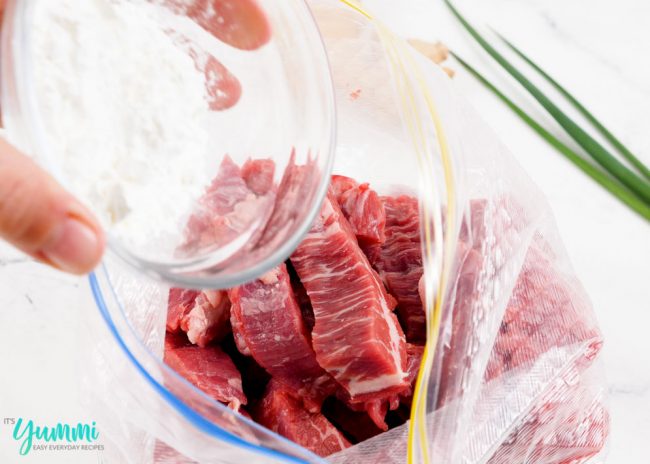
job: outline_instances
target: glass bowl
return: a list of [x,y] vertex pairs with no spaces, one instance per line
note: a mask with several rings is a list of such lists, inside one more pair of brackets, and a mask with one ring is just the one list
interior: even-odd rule
[[[335,107],[327,56],[310,11],[302,0],[212,0],[208,2],[169,0],[102,0],[79,4],[85,7],[83,21],[68,20],[73,3],[42,0],[8,0],[6,6],[2,36],[1,79],[2,117],[10,140],[31,155],[96,214],[107,233],[109,251],[144,274],[184,287],[226,288],[262,274],[286,259],[308,229],[326,192],[333,158]],[[156,50],[151,43],[167,40],[200,77],[193,87],[174,81],[158,81],[156,75],[113,64],[102,40],[87,40],[85,35],[115,39],[110,47],[145,61]],[[223,216],[221,224],[202,224],[201,211],[232,197],[216,177],[225,172],[247,188]],[[127,21],[121,28],[88,19],[103,2],[111,8],[127,8],[146,17],[146,35]],[[262,193],[243,176],[248,158],[267,159],[267,189]],[[196,92],[204,93],[199,124],[184,124],[176,112]],[[134,131],[158,125],[163,128],[160,146],[146,147],[130,141]],[[83,56],[107,60],[97,73],[76,66]],[[56,19],[58,29],[41,28],[44,18]],[[129,92],[139,92],[135,101],[118,98]],[[62,56],[68,67],[48,66]],[[101,104],[108,103],[108,109],[91,104],[96,96]],[[160,109],[150,115],[141,107]]]

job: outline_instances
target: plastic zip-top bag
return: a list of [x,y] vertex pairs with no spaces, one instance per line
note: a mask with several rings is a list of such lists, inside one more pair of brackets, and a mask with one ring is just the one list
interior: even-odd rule
[[[286,263],[246,284],[222,291],[171,289],[110,260],[90,280],[103,320],[83,332],[92,336],[92,387],[98,420],[111,443],[106,448],[108,462],[213,463],[267,462],[564,464],[594,462],[602,455],[610,427],[598,357],[603,342],[588,299],[571,269],[545,198],[494,135],[457,92],[447,75],[355,4],[333,0],[310,1],[329,56],[337,103],[337,147],[333,181],[315,222]],[[225,166],[233,183],[244,177],[242,166]],[[310,166],[295,165],[296,175]]]

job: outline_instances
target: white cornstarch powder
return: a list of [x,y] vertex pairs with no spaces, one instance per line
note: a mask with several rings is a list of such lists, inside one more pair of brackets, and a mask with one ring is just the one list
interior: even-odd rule
[[64,177],[68,187],[98,215],[103,225],[140,252],[153,251],[155,238],[178,237],[195,200],[200,196],[217,167],[206,167],[208,136],[206,120],[209,113],[204,74],[196,68],[194,61],[152,17],[152,5],[106,0],[57,0],[35,2],[32,29],[32,55],[37,103],[42,116],[51,162]]

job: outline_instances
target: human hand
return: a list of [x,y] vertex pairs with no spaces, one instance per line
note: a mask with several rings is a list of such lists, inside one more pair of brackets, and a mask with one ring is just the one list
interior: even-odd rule
[[[83,274],[92,270],[100,260],[105,246],[105,240],[101,228],[86,208],[60,186],[55,180],[32,161],[0,137],[0,239],[5,240],[19,249],[38,260],[61,270],[76,274]],[[0,22],[4,9],[5,0],[0,0]]]
[[20,153],[12,146],[0,138],[0,237],[29,255],[58,269],[75,274],[84,274],[91,271],[101,259],[105,244],[103,232],[97,222],[86,208],[29,158]]
[[[104,234],[91,213],[77,200],[60,186],[51,176],[5,141],[0,138],[0,237],[31,256],[64,271],[81,275],[92,270],[100,260],[105,246]],[[170,0],[169,7],[180,10],[222,41],[240,49],[249,50],[260,47],[270,39],[270,28],[262,12],[253,0],[210,0],[210,8],[200,2],[188,6]],[[239,83],[219,62],[205,71],[231,77],[214,80],[218,88],[209,90],[222,97],[224,109],[237,101],[239,93]],[[5,0],[0,0],[0,21],[4,8]]]

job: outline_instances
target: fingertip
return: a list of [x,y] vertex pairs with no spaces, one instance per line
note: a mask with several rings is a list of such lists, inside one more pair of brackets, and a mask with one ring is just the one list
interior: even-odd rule
[[89,222],[87,218],[70,214],[59,224],[55,228],[50,239],[44,245],[38,254],[46,262],[63,271],[74,274],[81,275],[91,272],[100,261],[105,247],[104,233],[93,222]]
[[257,0],[210,0],[206,2],[198,2],[186,12],[190,18],[220,40],[234,47],[244,50],[255,50],[268,43],[271,37],[271,26],[264,11],[258,4]]
[[84,274],[91,271],[101,259],[105,246],[104,233],[92,213],[29,158],[21,154],[12,146],[0,139],[0,239],[4,239],[26,253],[61,270],[75,274]]

